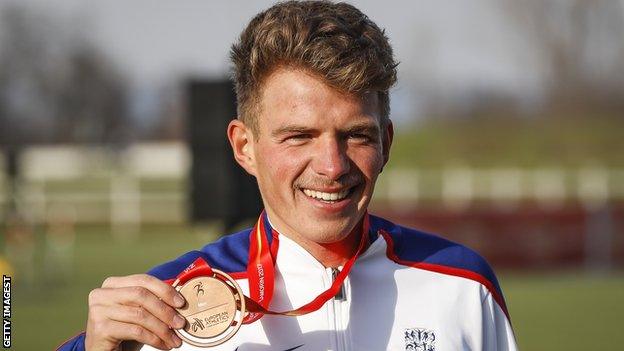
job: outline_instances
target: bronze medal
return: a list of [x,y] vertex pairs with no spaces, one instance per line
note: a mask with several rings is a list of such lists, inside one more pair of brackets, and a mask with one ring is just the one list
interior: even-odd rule
[[187,303],[177,310],[187,321],[185,328],[175,331],[181,338],[190,344],[201,347],[210,347],[218,345],[227,341],[238,331],[245,313],[245,301],[241,290],[237,283],[229,276],[223,272],[213,269],[214,276],[201,276],[193,278],[178,287],[174,282],[174,287],[183,295]]
[[[228,275],[211,267],[202,257],[198,258],[178,275],[172,286],[186,298],[186,305],[177,310],[187,321],[183,329],[175,330],[177,335],[191,345],[202,347],[210,347],[219,345],[229,340],[240,328],[242,324],[250,324],[260,319],[263,315],[300,316],[316,311],[339,293],[342,285],[359,255],[368,244],[369,222],[367,213],[363,220],[360,242],[354,255],[345,263],[343,268],[335,278],[330,287],[308,303],[296,309],[281,312],[270,310],[269,307],[273,294],[275,254],[271,251],[262,221],[264,212],[250,235],[249,262],[247,266],[247,275],[249,283],[250,297],[244,296],[238,284]],[[387,233],[380,231],[381,236]]]

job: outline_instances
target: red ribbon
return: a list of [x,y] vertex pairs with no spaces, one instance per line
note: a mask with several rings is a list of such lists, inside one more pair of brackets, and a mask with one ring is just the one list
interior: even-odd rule
[[[313,312],[319,309],[339,292],[344,281],[348,275],[357,258],[363,250],[368,240],[369,222],[368,214],[365,212],[359,244],[356,252],[346,263],[330,287],[308,303],[294,310],[280,312],[269,310],[269,306],[273,296],[275,271],[274,266],[274,258],[271,252],[263,223],[262,214],[250,234],[250,241],[249,258],[247,270],[250,293],[250,297],[244,296],[248,312],[243,320],[243,324],[249,324],[259,319],[265,314],[275,315],[298,316]],[[198,276],[213,276],[214,274],[209,264],[203,258],[198,258],[175,278],[174,286],[178,285]]]
[[205,260],[200,257],[183,270],[176,278],[172,285],[174,287],[184,283],[196,277],[203,276],[213,276],[214,272],[210,266]]

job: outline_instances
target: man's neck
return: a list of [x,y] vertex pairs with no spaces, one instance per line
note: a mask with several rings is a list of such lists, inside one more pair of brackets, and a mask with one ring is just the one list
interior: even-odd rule
[[359,244],[361,232],[359,224],[347,237],[340,241],[332,243],[319,243],[307,240],[298,240],[295,238],[289,237],[300,245],[325,267],[330,268],[336,268],[344,265],[356,252]]
[[362,225],[363,221],[360,221],[348,235],[341,241],[330,243],[319,243],[303,238],[295,233],[281,232],[279,228],[275,228],[280,234],[286,236],[301,246],[326,268],[336,268],[344,265],[349,259],[355,255],[361,239],[362,231]]

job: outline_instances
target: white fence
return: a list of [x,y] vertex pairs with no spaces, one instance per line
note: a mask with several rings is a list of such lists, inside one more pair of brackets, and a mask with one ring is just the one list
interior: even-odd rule
[[533,201],[547,207],[559,206],[570,201],[577,201],[589,207],[596,207],[613,200],[624,200],[624,169],[585,168],[581,169],[560,169],[556,168],[538,169],[482,169],[449,167],[435,170],[398,169],[389,169],[380,178],[376,193],[376,199],[387,200],[391,203],[434,201],[440,201],[453,208],[468,207],[473,201],[490,201],[512,205],[525,201]]
[[[21,176],[14,187],[13,196],[19,211],[35,223],[47,222],[51,217],[64,216],[76,223],[104,223],[132,225],[144,222],[163,223],[180,223],[186,220],[186,177],[188,173],[190,161],[188,151],[183,143],[154,143],[135,145],[120,153],[105,148],[88,148],[71,146],[33,147],[26,150],[20,155]],[[10,201],[8,179],[3,179],[5,172],[0,169],[0,210],[5,212]]]

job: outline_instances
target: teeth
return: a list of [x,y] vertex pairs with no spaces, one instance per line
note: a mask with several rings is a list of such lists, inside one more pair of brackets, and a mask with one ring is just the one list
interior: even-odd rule
[[326,201],[335,201],[344,199],[347,195],[349,191],[348,189],[340,192],[330,193],[323,192],[311,190],[309,189],[303,189],[303,191],[307,196],[318,199]]

